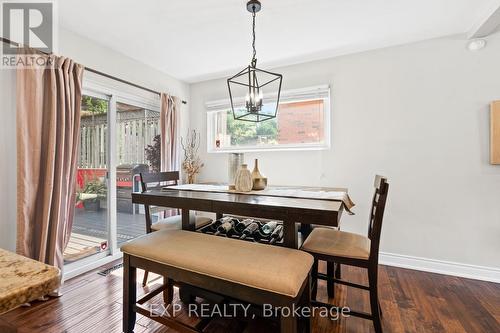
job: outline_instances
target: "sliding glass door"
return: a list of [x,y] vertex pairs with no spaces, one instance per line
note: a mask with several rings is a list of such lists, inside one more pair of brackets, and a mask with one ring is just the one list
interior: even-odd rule
[[95,85],[84,80],[84,94],[82,98],[79,156],[77,174],[75,213],[70,240],[64,254],[67,271],[79,270],[84,266],[92,265],[105,259],[110,255],[110,260],[120,255],[119,246],[123,243],[145,233],[145,225],[144,208],[131,203],[132,192],[140,192],[139,172],[159,171],[160,151],[159,100],[157,96],[146,96],[123,91],[99,85]]
[[74,219],[69,243],[64,253],[65,264],[73,263],[93,255],[100,254],[107,255],[109,251],[110,239],[110,232],[108,208],[109,190],[108,178],[109,152],[109,124],[108,119],[110,111],[110,96],[87,92],[82,98],[82,104],[80,124],[80,134],[79,155],[76,180],[76,198]]
[[159,171],[160,151],[159,112],[151,110],[143,105],[139,106],[137,102],[127,101],[118,98],[116,105],[116,173],[117,177],[116,188],[117,230],[117,243],[119,247],[125,241],[146,233],[143,207],[131,203],[131,193],[140,191],[139,173],[152,171]]

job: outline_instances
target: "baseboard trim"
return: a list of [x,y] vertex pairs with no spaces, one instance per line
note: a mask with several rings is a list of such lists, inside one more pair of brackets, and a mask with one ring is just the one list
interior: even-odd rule
[[[63,281],[66,281],[77,276],[100,267],[114,261],[123,258],[123,252],[119,252],[114,255],[109,255],[99,259],[93,260],[91,262],[73,263],[70,269],[65,268],[63,275]],[[84,258],[83,261],[88,258]]]
[[498,268],[479,266],[459,263],[425,258],[402,255],[397,254],[380,252],[379,259],[379,263],[385,265],[415,270],[435,273],[479,280],[491,282],[500,283],[500,269]]

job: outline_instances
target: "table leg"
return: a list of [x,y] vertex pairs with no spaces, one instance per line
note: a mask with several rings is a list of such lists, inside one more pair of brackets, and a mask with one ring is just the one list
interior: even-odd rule
[[302,241],[306,241],[304,240],[308,237],[312,230],[312,228],[311,224],[307,224],[303,223],[302,222],[300,230],[302,235]]
[[191,304],[195,302],[196,296],[194,296],[192,288],[190,286],[180,283],[179,286],[179,297],[181,301],[185,304]]
[[[182,302],[186,304],[190,304],[194,302],[195,298],[195,297],[192,292],[191,288],[189,288],[189,286],[183,284],[179,284],[179,296]],[[183,209],[181,210],[182,220],[182,230],[195,231],[195,223],[194,218],[191,222],[190,216],[190,212],[189,209]]]
[[189,209],[183,209],[181,210],[182,220],[182,230],[196,231],[195,230],[195,223],[194,218],[191,222],[190,215],[190,213]]
[[297,249],[298,247],[298,230],[297,225],[295,222],[291,221],[283,221],[283,234],[284,232],[283,240],[283,244],[285,247]]

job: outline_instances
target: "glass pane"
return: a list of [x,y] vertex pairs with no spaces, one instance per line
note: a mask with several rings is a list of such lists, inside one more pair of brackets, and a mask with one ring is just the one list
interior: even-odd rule
[[76,197],[74,219],[69,243],[64,253],[65,263],[70,263],[94,254],[108,250],[109,236],[108,228],[107,199],[108,194],[106,178],[108,153],[107,148],[108,141],[107,136],[107,115],[109,108],[109,101],[88,96],[82,96],[79,155],[76,183]]
[[231,110],[216,112],[211,114],[214,131],[213,136],[215,142],[212,143],[214,150],[228,148],[249,148],[254,147],[258,148],[305,145],[316,145],[325,143],[324,111],[325,103],[323,99],[285,103],[280,104],[279,110],[276,118],[256,123],[235,120]]
[[140,192],[139,173],[150,171],[158,172],[160,168],[160,141],[159,112],[149,110],[124,103],[117,102],[117,131],[116,135],[117,159],[117,241],[119,245],[126,241],[146,233],[145,225],[144,206],[131,203],[131,192]]
[[294,144],[317,143],[323,143],[324,139],[324,100],[314,100],[310,101],[288,103],[280,105],[278,117],[279,136],[277,140],[278,144]]

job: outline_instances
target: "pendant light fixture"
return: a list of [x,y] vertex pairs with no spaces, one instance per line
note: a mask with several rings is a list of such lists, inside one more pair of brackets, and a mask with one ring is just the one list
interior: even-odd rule
[[233,115],[235,120],[258,122],[270,119],[275,118],[278,110],[282,79],[282,75],[274,73],[257,68],[256,50],[255,43],[255,23],[256,13],[261,10],[261,3],[257,0],[250,0],[247,4],[247,9],[252,15],[252,34],[253,40],[252,44],[253,54],[250,64],[238,73],[227,80],[229,93]]

